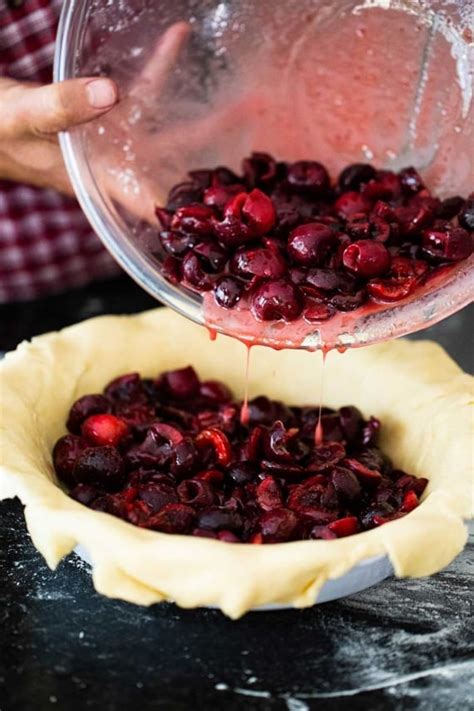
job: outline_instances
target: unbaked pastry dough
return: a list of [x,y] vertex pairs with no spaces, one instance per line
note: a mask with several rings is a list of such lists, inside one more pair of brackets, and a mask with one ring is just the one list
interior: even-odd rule
[[[462,550],[468,534],[462,520],[473,515],[472,433],[473,379],[464,374],[439,346],[431,342],[394,341],[340,354],[331,352],[326,363],[324,402],[331,407],[355,403],[367,415],[377,415],[383,422],[382,446],[398,466],[430,480],[422,505],[402,519],[346,539],[307,541],[270,545],[230,544],[214,540],[165,534],[142,529],[104,513],[93,511],[70,499],[55,481],[51,457],[52,446],[63,433],[68,410],[76,397],[101,390],[110,379],[136,369],[143,376],[153,376],[165,370],[193,364],[203,378],[217,378],[229,384],[237,395],[242,395],[245,361],[243,344],[222,336],[213,344],[206,330],[163,308],[137,316],[100,317],[22,344],[1,363],[0,476],[0,499],[17,496],[26,504],[25,515],[33,542],[52,568],[78,544],[88,550],[93,562],[93,578],[96,589],[105,595],[144,605],[167,599],[183,607],[215,605],[235,619],[251,608],[271,603],[291,604],[297,607],[311,606],[324,582],[342,575],[361,560],[387,552],[397,576],[425,576],[441,570]],[[253,348],[250,375],[250,396],[263,393],[293,404],[317,403],[321,354],[301,351],[274,351],[264,348]]]

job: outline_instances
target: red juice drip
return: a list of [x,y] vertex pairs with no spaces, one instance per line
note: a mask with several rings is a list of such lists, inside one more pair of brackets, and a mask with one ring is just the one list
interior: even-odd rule
[[320,409],[318,421],[315,432],[315,440],[316,446],[321,446],[323,443],[323,430],[321,420],[321,407]]
[[207,329],[209,333],[209,336],[211,341],[215,341],[217,337],[217,331],[214,329],[208,326]]
[[321,376],[320,380],[319,403],[319,409],[318,420],[317,425],[315,431],[315,440],[316,446],[321,446],[323,443],[322,411],[323,404],[324,388],[324,376],[325,366],[328,349],[323,348],[322,353],[322,357]]
[[249,419],[249,410],[248,406],[249,392],[249,378],[250,362],[251,344],[245,344],[247,349],[246,363],[245,380],[245,384],[244,399],[241,410],[241,415],[240,420],[242,425],[248,425]]

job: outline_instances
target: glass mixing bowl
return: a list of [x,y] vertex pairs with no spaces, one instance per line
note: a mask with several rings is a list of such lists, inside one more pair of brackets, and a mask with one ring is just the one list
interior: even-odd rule
[[249,326],[236,321],[232,312],[210,310],[206,298],[166,282],[154,257],[158,229],[153,205],[163,203],[170,186],[183,180],[188,170],[223,164],[237,170],[242,157],[254,150],[271,152],[280,160],[316,159],[326,164],[333,175],[349,162],[368,161],[391,170],[414,164],[440,197],[470,193],[472,178],[472,42],[469,1],[363,0],[359,3],[310,0],[72,0],[64,3],[57,44],[55,79],[60,80],[95,74],[113,77],[120,89],[122,101],[112,112],[92,123],[61,136],[63,152],[77,196],[96,233],[125,270],[152,295],[193,320],[223,332],[277,346],[313,348],[362,345],[410,333],[433,324],[472,301],[474,256],[456,266],[440,281],[434,281],[413,299],[360,314],[343,315],[318,328],[306,325],[304,334],[293,324],[271,323]]

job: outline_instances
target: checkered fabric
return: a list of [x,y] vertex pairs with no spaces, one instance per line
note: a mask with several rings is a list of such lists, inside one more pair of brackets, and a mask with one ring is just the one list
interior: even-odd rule
[[[25,300],[79,286],[96,279],[105,278],[120,271],[118,266],[104,249],[75,201],[55,192],[0,180],[0,302]],[[62,0],[0,0],[0,76],[21,80],[48,83],[52,81],[52,70],[55,36]]]

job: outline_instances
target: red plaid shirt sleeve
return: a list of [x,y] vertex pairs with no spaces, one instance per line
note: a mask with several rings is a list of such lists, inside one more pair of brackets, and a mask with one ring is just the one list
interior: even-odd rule
[[[106,278],[121,270],[105,250],[92,231],[77,202],[55,192],[0,180],[0,302],[30,299],[82,285],[96,279]],[[17,5],[0,0],[0,75],[20,80],[48,83],[52,81],[52,69],[55,37],[62,0],[25,0]]]

